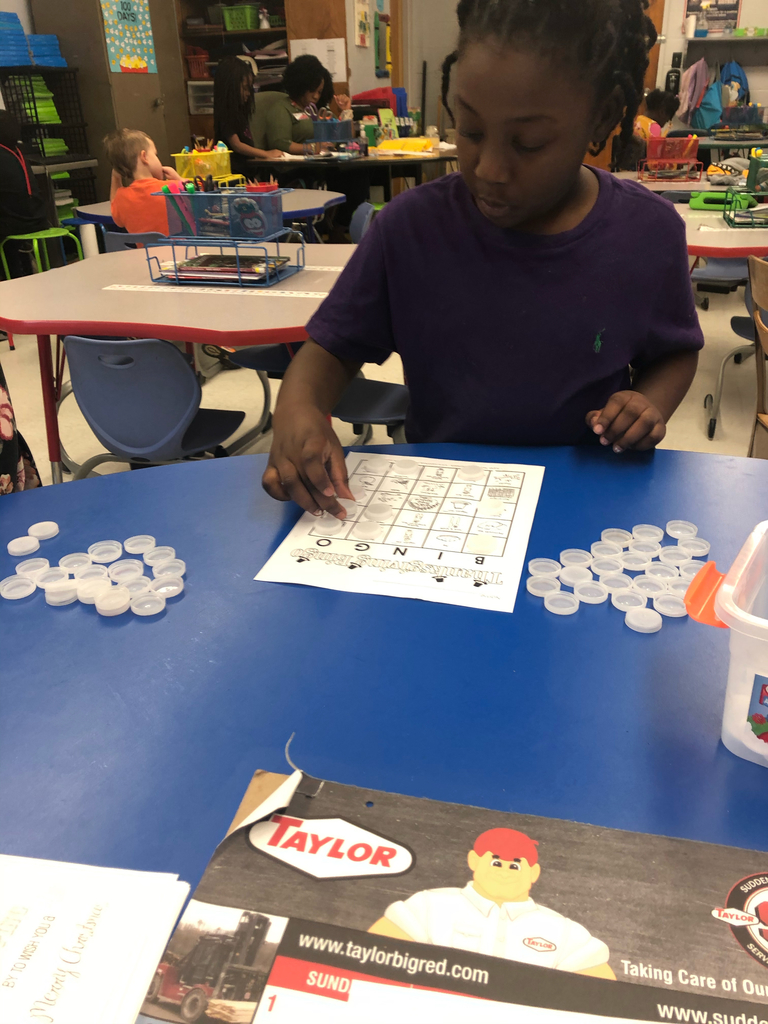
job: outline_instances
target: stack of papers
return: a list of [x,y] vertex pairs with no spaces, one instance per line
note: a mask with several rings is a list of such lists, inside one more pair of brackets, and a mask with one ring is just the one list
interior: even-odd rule
[[0,1021],[6,1024],[36,1020],[67,1024],[133,1024],[190,887],[174,875],[105,868],[0,855]]

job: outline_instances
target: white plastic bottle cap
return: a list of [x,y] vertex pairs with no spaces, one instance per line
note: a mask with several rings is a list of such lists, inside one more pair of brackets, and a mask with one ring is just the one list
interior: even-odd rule
[[653,604],[657,612],[668,617],[684,617],[688,614],[685,602],[682,597],[668,592],[667,594],[654,598]]
[[56,567],[47,569],[41,572],[36,574],[34,578],[36,585],[42,589],[53,583],[68,579],[69,577],[67,570]]
[[640,524],[633,527],[632,533],[633,537],[637,540],[660,542],[663,538],[665,532],[661,528],[650,524]]
[[150,591],[133,597],[130,603],[131,610],[138,616],[145,617],[156,615],[165,610],[166,604],[166,598],[155,592]]
[[182,559],[174,558],[156,564],[152,566],[152,570],[154,578],[161,578],[165,576],[176,577],[184,577],[186,570],[186,564]]
[[690,584],[690,580],[679,577],[674,579],[669,580],[666,584],[668,592],[677,596],[684,598]]
[[376,474],[383,472],[388,466],[388,462],[383,456],[374,456],[366,457],[365,464],[365,471],[369,471]]
[[528,592],[537,597],[545,597],[546,595],[560,590],[561,586],[560,581],[552,577],[540,575],[531,575],[526,582],[526,588]]
[[644,572],[651,563],[651,559],[647,554],[634,551],[627,551],[622,555],[621,564],[623,569],[633,572]]
[[696,576],[700,570],[704,567],[705,563],[694,559],[682,563],[679,567],[679,572],[681,577],[688,582],[692,581]]
[[636,608],[645,608],[647,603],[646,596],[633,589],[629,589],[613,592],[611,596],[611,601],[614,607],[622,611],[626,611]]
[[7,550],[10,555],[14,557],[20,557],[28,555],[38,550],[40,546],[39,541],[36,537],[27,535],[22,537],[16,538],[7,543]]
[[632,588],[648,597],[654,597],[667,592],[667,584],[662,580],[645,574],[635,577],[632,583]]
[[618,574],[610,574],[600,577],[600,582],[607,588],[610,593],[617,593],[632,589],[632,578],[622,573]]
[[382,528],[376,523],[368,521],[357,524],[354,530],[355,537],[363,540],[372,541],[378,539],[382,533]]
[[37,588],[34,580],[26,576],[16,574],[6,578],[0,582],[0,597],[9,600],[17,600],[29,596],[35,592]]
[[534,558],[528,562],[528,571],[533,576],[543,576],[554,577],[558,576],[562,568],[561,563],[552,559],[542,558]]
[[622,549],[627,547],[629,543],[633,538],[626,530],[614,528],[602,530],[601,535],[602,540],[619,545]]
[[71,604],[77,601],[78,593],[78,585],[76,580],[67,578],[64,580],[49,584],[45,589],[45,599],[47,604],[53,606],[63,606]]
[[49,568],[49,559],[42,557],[38,557],[32,559],[26,560],[17,564],[16,569],[17,574],[34,579],[37,574]]
[[503,501],[499,499],[487,499],[480,503],[478,510],[478,515],[482,517],[497,517],[503,514],[505,505]]
[[109,578],[118,584],[143,576],[145,565],[140,559],[120,559],[110,565],[108,572]]
[[184,589],[184,581],[179,577],[162,576],[154,580],[150,584],[150,590],[161,595],[167,600],[182,593]]
[[575,587],[580,583],[584,583],[593,581],[593,576],[589,568],[582,565],[566,565],[560,572],[559,577],[562,584],[569,587]]
[[394,469],[397,473],[410,474],[416,471],[419,467],[418,463],[413,460],[401,458],[398,458],[395,462]]
[[125,540],[123,546],[126,553],[133,554],[142,554],[156,546],[156,541],[154,537],[150,535],[135,535]]
[[588,604],[601,604],[608,600],[609,594],[608,589],[601,582],[595,581],[577,584],[574,588],[574,595],[578,597],[579,601]]
[[63,556],[58,563],[59,567],[66,569],[72,576],[78,568],[82,568],[91,565],[91,559],[89,555],[83,552],[76,552]]
[[489,555],[496,552],[498,544],[496,538],[485,534],[469,535],[466,544],[466,549],[468,553]]
[[592,553],[583,549],[573,548],[560,551],[560,561],[563,566],[576,565],[587,566],[591,565],[593,558]]
[[120,558],[123,550],[121,542],[112,540],[106,540],[97,542],[88,547],[87,552],[93,562],[103,564],[110,563]]
[[166,560],[176,557],[176,552],[174,548],[170,546],[158,546],[150,549],[143,554],[143,561],[148,565],[154,565]]
[[709,554],[711,547],[711,543],[697,536],[689,538],[681,538],[678,543],[679,547],[688,554],[690,558],[702,558]]
[[611,557],[621,554],[622,549],[619,545],[601,540],[591,544],[591,552],[594,557]]
[[366,508],[364,515],[370,520],[377,522],[382,522],[387,521],[393,518],[393,508],[386,504],[380,502],[372,504]]
[[620,558],[608,556],[601,556],[593,560],[591,567],[592,571],[599,576],[621,573],[623,567]]
[[365,502],[369,494],[369,493],[365,488],[356,486],[350,486],[350,490],[357,503]]
[[661,563],[673,566],[679,566],[684,562],[690,560],[690,555],[677,545],[669,545],[671,546],[662,547],[658,557]]
[[652,562],[645,571],[645,574],[661,580],[670,580],[679,576],[679,572],[677,566],[662,563]]
[[151,582],[150,578],[142,575],[131,579],[127,581],[121,581],[120,585],[126,588],[129,592],[132,598],[142,593],[149,591],[151,586]]
[[344,528],[345,522],[325,513],[322,517],[319,517],[313,527],[316,532],[326,536],[332,536],[341,532]]
[[625,619],[625,624],[634,631],[639,633],[650,634],[658,632],[662,627],[662,619],[660,614],[652,609],[646,608],[637,608],[628,610]]
[[74,570],[74,578],[80,581],[108,577],[108,570],[106,566],[102,564],[90,564],[79,567]]
[[81,603],[86,604],[93,605],[98,594],[103,591],[112,589],[112,583],[107,576],[101,577],[76,580],[77,584],[77,597]]
[[698,532],[698,527],[692,522],[681,520],[671,520],[666,525],[666,531],[668,535],[677,539],[684,538],[690,538],[696,536]]
[[59,533],[59,526],[56,522],[50,521],[44,521],[32,525],[28,530],[28,535],[36,538],[40,540],[45,539],[49,539],[55,536]]
[[109,617],[116,616],[128,611],[131,603],[131,596],[128,590],[123,587],[118,586],[98,591],[95,598],[95,604],[97,612],[101,615]]
[[344,508],[348,515],[357,513],[358,508],[358,504],[356,501],[342,498],[337,498],[337,502]]
[[487,470],[480,466],[463,466],[458,469],[457,476],[459,480],[466,481],[477,481],[481,480],[485,477]]
[[559,591],[547,594],[544,598],[544,604],[546,609],[556,615],[565,616],[573,614],[578,610],[580,602],[578,598],[573,594],[566,592]]
[[629,543],[628,548],[629,552],[635,552],[645,554],[650,560],[658,556],[661,550],[661,544],[656,541],[646,540],[634,540]]

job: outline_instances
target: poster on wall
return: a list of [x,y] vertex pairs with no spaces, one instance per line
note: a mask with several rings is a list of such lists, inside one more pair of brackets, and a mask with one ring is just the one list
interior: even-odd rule
[[355,42],[357,46],[362,47],[369,48],[371,44],[371,24],[369,0],[355,0]]
[[693,15],[698,17],[702,12],[705,16],[709,33],[720,33],[726,30],[732,30],[738,27],[741,7],[741,0],[686,0],[685,18]]
[[157,73],[153,36],[149,8],[149,0],[101,0],[101,4],[110,69],[114,73]]

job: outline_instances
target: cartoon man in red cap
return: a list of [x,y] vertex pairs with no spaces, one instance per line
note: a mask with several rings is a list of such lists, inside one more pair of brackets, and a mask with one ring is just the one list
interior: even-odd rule
[[383,917],[369,928],[369,932],[400,939],[436,944],[615,981],[615,975],[608,962],[610,953],[606,944],[591,935],[586,928],[554,911],[536,904],[530,897],[530,890],[541,875],[536,842],[523,833],[507,828],[496,828],[485,832],[478,837],[466,858],[474,879],[464,887],[425,890],[388,906]]

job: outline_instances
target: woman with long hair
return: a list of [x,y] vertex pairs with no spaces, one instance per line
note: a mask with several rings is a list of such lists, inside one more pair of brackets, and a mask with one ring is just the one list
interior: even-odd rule
[[277,149],[262,149],[254,146],[249,122],[254,110],[254,75],[250,63],[229,55],[220,61],[214,79],[214,138],[226,143],[232,151],[231,162],[232,174],[247,174],[248,158],[269,159],[282,159],[282,151]]

